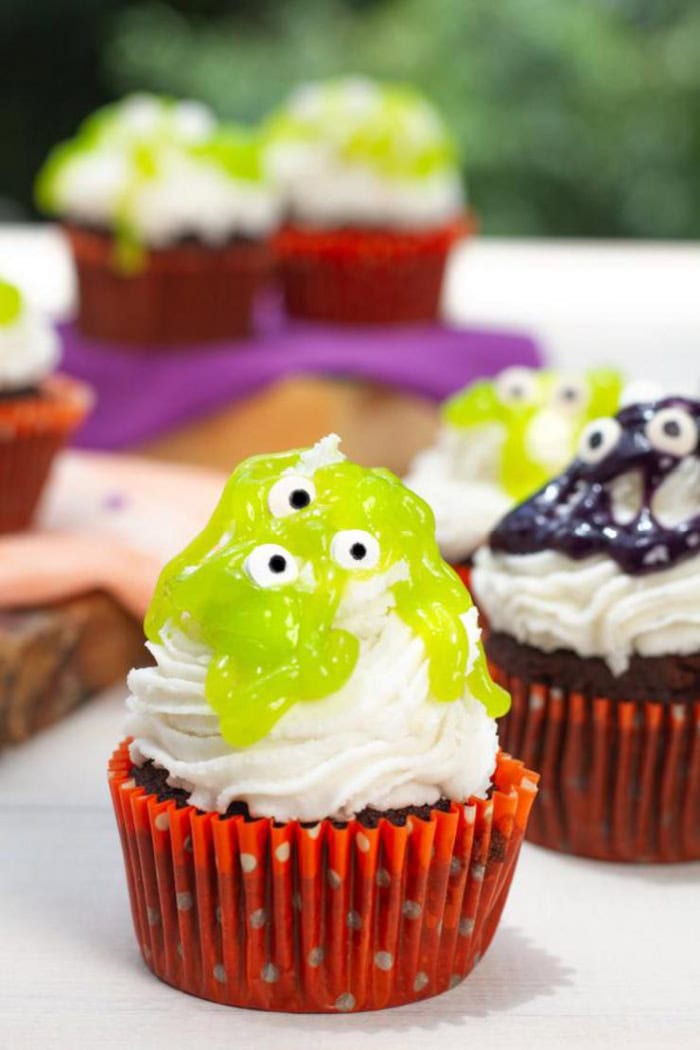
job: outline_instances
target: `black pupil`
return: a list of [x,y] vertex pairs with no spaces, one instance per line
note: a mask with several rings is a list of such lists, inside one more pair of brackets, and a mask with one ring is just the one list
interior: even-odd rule
[[564,400],[570,401],[574,401],[577,396],[577,391],[573,388],[568,388],[563,389],[562,394]]
[[681,428],[679,423],[675,420],[668,420],[663,425],[663,430],[666,435],[673,438],[679,437],[681,433]]
[[589,443],[589,447],[593,450],[599,449],[603,442],[603,434],[601,430],[596,430],[590,435],[588,443]]
[[290,504],[294,509],[299,510],[305,508],[310,504],[311,500],[310,494],[305,489],[295,489],[290,493],[289,500]]
[[277,574],[283,573],[287,566],[286,558],[280,554],[275,554],[270,557],[268,564],[269,569],[272,573]]
[[367,551],[366,546],[359,541],[352,544],[350,548],[350,553],[352,558],[357,561],[361,561],[366,557]]
[[524,389],[521,385],[517,385],[512,387],[511,391],[511,395],[514,399],[518,400],[524,398]]

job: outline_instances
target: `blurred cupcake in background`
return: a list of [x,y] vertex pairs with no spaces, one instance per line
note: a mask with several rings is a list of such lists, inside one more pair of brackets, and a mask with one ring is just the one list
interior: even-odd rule
[[54,148],[37,179],[37,200],[42,210],[61,219],[75,258],[80,296],[78,326],[83,333],[98,339],[148,344],[188,343],[241,336],[249,330],[254,295],[271,264],[269,238],[277,223],[277,198],[264,173],[258,139],[254,131],[218,122],[208,108],[195,101],[177,101],[149,95],[133,95],[99,110],[83,122],[73,139]]
[[16,285],[0,279],[0,533],[20,530],[29,524],[55,455],[82,420],[91,406],[92,396],[88,387],[66,376],[52,374],[59,361],[59,341],[49,322],[29,307]]
[[310,449],[253,457],[236,468],[205,531],[163,570],[145,624],[156,665],[130,674],[128,737],[110,763],[111,791],[122,838],[136,932],[146,963],[158,976],[185,991],[231,1005],[290,1011],[345,1012],[397,1005],[443,992],[467,976],[495,934],[511,881],[538,778],[499,750],[495,718],[508,708],[508,697],[489,677],[470,596],[438,554],[430,509],[388,471],[365,468],[344,459],[333,434]]
[[531,494],[570,460],[585,424],[596,417],[617,411],[622,389],[622,378],[616,371],[598,368],[577,376],[551,371],[512,367],[492,379],[481,380],[456,393],[442,405],[441,424],[435,444],[416,457],[404,481],[430,504],[436,517],[436,532],[441,551],[467,583],[472,556],[500,518],[518,501]]
[[595,420],[583,431],[577,456],[568,468],[501,521],[475,559],[472,585],[491,625],[485,645],[495,676],[512,694],[512,710],[500,724],[505,748],[522,748],[524,761],[535,763],[542,776],[542,798],[529,833],[533,841],[555,849],[597,858],[625,861],[674,861],[700,858],[700,400],[672,397],[625,407],[616,416]]
[[286,308],[292,316],[344,323],[399,323],[431,320],[437,316],[446,257],[452,244],[467,231],[462,181],[454,145],[436,109],[413,88],[351,77],[301,85],[267,123],[266,164],[282,195],[287,221],[277,241]]

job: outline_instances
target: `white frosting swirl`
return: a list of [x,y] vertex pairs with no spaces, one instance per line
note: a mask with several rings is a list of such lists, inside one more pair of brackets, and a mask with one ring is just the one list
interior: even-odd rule
[[[224,242],[234,233],[255,237],[267,235],[278,222],[278,201],[268,185],[234,178],[212,165],[177,150],[163,147],[159,155],[159,168],[156,176],[140,182],[130,195],[129,218],[145,244],[154,248],[163,248],[184,235],[195,235],[206,244],[214,246]],[[131,166],[127,156],[118,149],[107,145],[93,153],[77,156],[68,163],[61,175],[58,193],[61,209],[65,217],[79,224],[112,227],[131,179]]]
[[430,164],[430,153],[447,148],[448,134],[439,114],[428,101],[416,93],[355,75],[325,82],[303,84],[294,91],[271,125],[273,129],[266,153],[267,168],[283,196],[293,220],[325,229],[344,225],[382,227],[409,230],[438,226],[457,218],[464,209],[464,186],[454,157],[425,168],[420,159]]
[[60,352],[58,336],[48,320],[23,304],[22,310],[16,319],[10,323],[0,325],[0,391],[13,391],[36,385],[54,370],[60,358]]
[[404,482],[430,504],[436,519],[436,537],[443,557],[453,562],[460,562],[471,556],[479,545],[484,542],[493,527],[513,505],[513,500],[501,485],[495,482],[504,432],[501,426],[495,424],[471,429],[468,435],[446,424],[441,428],[435,446],[419,454],[415,459]]
[[207,245],[218,246],[236,233],[256,238],[269,234],[279,221],[279,198],[261,167],[256,177],[247,178],[239,168],[233,170],[197,149],[213,142],[220,127],[211,111],[203,104],[188,100],[171,103],[150,95],[134,95],[93,115],[64,154],[47,175],[52,210],[75,223],[112,229],[124,220],[145,245],[160,249],[186,235],[195,235]]
[[353,165],[341,162],[321,144],[282,144],[271,147],[268,152],[269,169],[295,221],[319,228],[330,228],[347,225],[365,227],[387,227],[399,230],[410,230],[439,226],[457,218],[465,206],[461,177],[455,172],[441,172],[420,179],[384,177],[380,172],[358,162]]
[[640,576],[626,575],[613,560],[600,554],[577,562],[553,550],[524,555],[507,554],[483,548],[477,553],[471,586],[493,630],[506,632],[518,641],[549,652],[562,648],[576,652],[580,657],[602,657],[616,676],[628,668],[631,656],[685,655],[700,651],[700,557],[683,561],[668,569]]
[[[170,772],[169,783],[187,789],[192,804],[204,810],[224,812],[232,800],[246,801],[253,815],[289,820],[349,819],[368,805],[382,810],[414,804],[432,804],[442,796],[460,800],[487,792],[498,748],[495,721],[488,716],[483,705],[466,690],[460,700],[442,703],[431,697],[424,644],[394,612],[386,576],[351,588],[337,617],[337,625],[351,629],[360,639],[360,653],[354,673],[343,688],[322,700],[294,704],[263,739],[244,749],[231,748],[220,736],[218,719],[205,698],[205,683],[210,651],[171,629],[164,632],[161,645],[150,645],[158,666],[130,672],[127,730],[134,738],[131,755],[137,763],[150,759]],[[473,638],[474,620],[468,616],[466,625]]]

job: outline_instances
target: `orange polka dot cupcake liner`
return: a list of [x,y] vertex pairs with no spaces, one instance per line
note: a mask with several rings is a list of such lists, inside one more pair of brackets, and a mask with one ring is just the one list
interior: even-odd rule
[[293,317],[347,324],[390,324],[429,321],[437,318],[447,257],[455,241],[474,231],[475,220],[470,216],[430,230],[410,232],[348,228],[325,230],[285,226],[276,237],[275,247],[286,310]]
[[53,459],[85,417],[94,402],[92,392],[86,385],[64,375],[54,375],[45,380],[36,394],[0,400],[0,534],[23,529],[29,525],[50,470]]
[[115,752],[109,764],[110,788],[122,843],[135,933],[145,962],[158,978],[190,994],[228,1005],[278,1011],[334,1013],[374,1010],[404,1004],[439,994],[464,980],[489,946],[505,904],[537,786],[538,777],[508,755],[499,754],[491,797],[452,804],[449,811],[433,811],[430,821],[411,817],[403,827],[382,819],[375,829],[353,822],[338,827],[329,819],[312,826],[206,813],[149,795],[130,778],[132,765],[126,740]]
[[674,862],[700,859],[700,696],[681,703],[649,700],[611,700],[528,681],[508,673],[490,661],[491,674],[512,696],[511,711],[499,721],[499,737],[503,748],[517,748],[526,764],[534,764],[541,774],[540,797],[526,832],[529,841],[552,849],[601,860],[645,862]]

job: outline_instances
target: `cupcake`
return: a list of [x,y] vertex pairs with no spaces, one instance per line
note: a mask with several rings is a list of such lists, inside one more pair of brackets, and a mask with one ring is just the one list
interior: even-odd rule
[[675,861],[700,858],[700,402],[681,396],[627,406],[615,416],[594,421],[584,431],[574,463],[501,521],[475,559],[473,587],[490,624],[486,647],[494,675],[512,693],[513,707],[501,725],[506,747],[522,747],[524,761],[535,763],[542,776],[542,799],[529,833],[533,841],[552,848],[596,858],[625,861]]
[[333,435],[310,449],[248,459],[233,474],[207,528],[163,570],[145,622],[155,666],[131,672],[127,740],[117,749],[110,764],[111,790],[122,839],[136,933],[145,961],[157,976],[182,990],[226,1004],[284,1011],[335,1012],[375,1009],[437,994],[463,979],[490,943],[507,895],[538,778],[498,749],[495,718],[506,710],[509,698],[488,676],[470,596],[438,554],[430,510],[388,471],[366,469],[345,460]]
[[462,183],[455,148],[442,120],[430,103],[412,88],[352,77],[302,85],[267,123],[266,163],[285,204],[287,222],[277,240],[286,310],[294,317],[353,324],[396,323],[426,321],[436,318],[448,250],[466,230]]
[[30,522],[55,455],[80,423],[91,406],[92,395],[86,386],[66,376],[52,374],[59,360],[58,339],[48,321],[31,309],[16,286],[0,278],[0,534],[24,529]]
[[252,132],[232,125],[217,123],[209,109],[198,103],[137,94],[99,110],[81,125],[74,139],[53,149],[37,180],[37,199],[43,210],[60,218],[72,249],[77,269],[79,296],[78,326],[84,334],[98,339],[145,344],[182,344],[241,336],[249,331],[253,297],[270,264],[269,236],[276,224],[277,200],[263,172],[258,140]]
[[492,528],[513,505],[538,489],[550,476],[562,469],[573,455],[582,430],[591,419],[617,411],[622,387],[621,375],[611,370],[599,368],[578,376],[549,370],[538,371],[512,366],[493,379],[483,379],[458,392],[441,406],[441,423],[435,444],[415,457],[405,482],[429,503],[435,515],[437,538],[442,554],[468,583],[472,556]]

